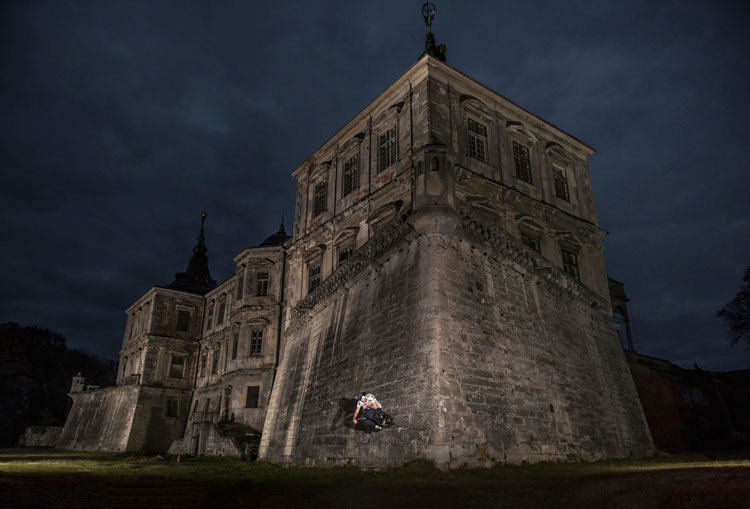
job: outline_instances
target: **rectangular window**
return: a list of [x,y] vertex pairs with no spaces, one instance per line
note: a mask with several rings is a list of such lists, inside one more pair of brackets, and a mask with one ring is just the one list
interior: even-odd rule
[[193,408],[192,410],[192,414],[195,414],[197,410],[199,404],[199,400],[196,399],[194,402]]
[[186,331],[188,330],[190,315],[192,314],[188,311],[178,310],[177,322],[176,331]]
[[396,163],[396,126],[395,126],[382,133],[384,134],[379,135],[378,152],[379,156],[378,161],[378,172],[381,172],[392,165]]
[[351,257],[353,253],[353,248],[351,246],[344,248],[340,248],[338,252],[338,259],[339,263]]
[[578,280],[580,280],[579,266],[578,261],[578,255],[570,251],[562,250],[563,266],[565,272],[573,276]]
[[206,373],[207,357],[207,353],[203,353],[201,360],[200,377],[205,377]]
[[258,272],[257,275],[257,296],[267,296],[268,293],[269,275],[267,272]]
[[250,352],[250,356],[261,356],[262,354],[263,330],[253,330],[251,337]]
[[217,374],[218,372],[219,356],[219,350],[215,349],[213,352],[211,371],[211,374]]
[[321,181],[315,185],[314,189],[313,204],[313,217],[315,217],[327,210],[327,181]]
[[522,233],[521,238],[523,243],[535,251],[541,253],[540,241],[536,238],[532,236]]
[[183,378],[185,363],[185,358],[183,357],[173,356],[172,358],[169,377],[172,378],[181,379]]
[[319,286],[321,281],[320,272],[321,267],[318,263],[317,265],[313,265],[309,267],[308,272],[309,272],[308,277],[308,293],[314,290],[318,286]]
[[532,183],[532,176],[531,172],[529,152],[528,148],[516,142],[513,142],[513,148],[515,169],[517,178],[531,184]]
[[343,180],[343,197],[355,190],[359,187],[359,155],[355,155],[344,163]]
[[245,276],[244,271],[239,275],[238,276],[237,280],[236,295],[236,299],[239,300],[243,298],[244,292]]
[[477,159],[483,162],[487,162],[487,127],[478,123],[471,119],[468,119],[468,130],[469,152],[470,157]]
[[214,304],[212,301],[209,305],[208,318],[207,316],[206,326],[206,330],[209,330],[212,326],[213,317],[214,309]]
[[205,406],[205,412],[209,412],[210,410],[210,406],[211,398],[207,398]]
[[563,200],[569,201],[569,194],[567,178],[564,169],[553,165],[553,173],[555,193],[556,197]]
[[248,386],[247,389],[246,399],[246,403],[245,408],[258,408],[259,396],[259,386]]
[[178,400],[171,398],[166,399],[166,417],[178,417]]
[[234,360],[237,358],[238,349],[239,337],[239,333],[238,331],[234,333],[232,348],[232,352],[231,359]]
[[219,304],[219,308],[218,310],[216,322],[217,326],[225,321],[224,320],[225,313],[226,307],[226,300],[222,300]]

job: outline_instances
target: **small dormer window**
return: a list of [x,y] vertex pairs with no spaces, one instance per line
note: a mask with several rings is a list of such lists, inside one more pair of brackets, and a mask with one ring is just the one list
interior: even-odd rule
[[470,157],[486,163],[487,161],[487,127],[469,118],[468,121],[468,131],[469,153]]
[[515,177],[530,184],[533,184],[531,169],[529,151],[527,147],[515,141],[513,143],[513,148],[515,171]]
[[326,211],[327,209],[327,181],[326,180],[316,183],[314,188],[313,205],[313,217],[317,216]]

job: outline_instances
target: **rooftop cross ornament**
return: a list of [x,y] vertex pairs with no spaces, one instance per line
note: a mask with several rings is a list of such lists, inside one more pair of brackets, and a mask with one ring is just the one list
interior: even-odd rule
[[422,14],[425,20],[425,22],[428,28],[428,32],[431,32],[431,27],[432,21],[436,12],[435,5],[429,2],[425,2],[422,8]]
[[436,10],[434,4],[427,2],[422,6],[422,14],[428,29],[426,37],[425,48],[423,55],[426,54],[439,59],[445,61],[446,44],[442,44],[436,47],[434,35],[431,30],[432,21],[435,15]]

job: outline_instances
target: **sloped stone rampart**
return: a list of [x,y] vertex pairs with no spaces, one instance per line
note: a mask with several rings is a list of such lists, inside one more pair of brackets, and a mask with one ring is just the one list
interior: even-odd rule
[[[286,337],[261,443],[260,458],[282,463],[347,464],[369,467],[390,467],[417,458],[432,460],[443,466],[488,466],[496,462],[510,462],[604,458],[648,455],[654,448],[612,321],[601,307],[593,307],[578,293],[554,285],[565,278],[534,274],[534,266],[499,254],[472,235],[425,235],[402,241],[400,249],[351,280],[346,288],[317,303],[301,326],[291,329]],[[369,433],[350,426],[357,393],[371,391],[394,418],[397,425],[380,433]]]

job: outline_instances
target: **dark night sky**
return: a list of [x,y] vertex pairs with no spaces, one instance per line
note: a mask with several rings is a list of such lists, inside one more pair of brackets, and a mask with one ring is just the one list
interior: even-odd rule
[[[5,1],[0,8],[0,206],[0,320],[46,327],[66,335],[71,346],[114,358],[121,344],[126,308],[155,284],[165,284],[184,268],[198,230],[201,209],[208,210],[207,237],[213,277],[220,281],[232,273],[232,256],[277,230],[281,214],[292,218],[295,185],[290,172],[415,61],[423,49],[424,24],[420,15],[421,1],[336,2],[309,1],[245,2]],[[746,1],[496,1],[438,2],[434,30],[439,43],[447,43],[449,64],[596,148],[590,166],[601,227],[609,232],[604,250],[609,275],[626,283],[637,350],[690,367],[695,362],[705,369],[738,369],[750,367],[750,353],[740,347],[730,348],[715,311],[735,295],[750,259],[750,212],[747,140],[750,80],[750,11]]]

